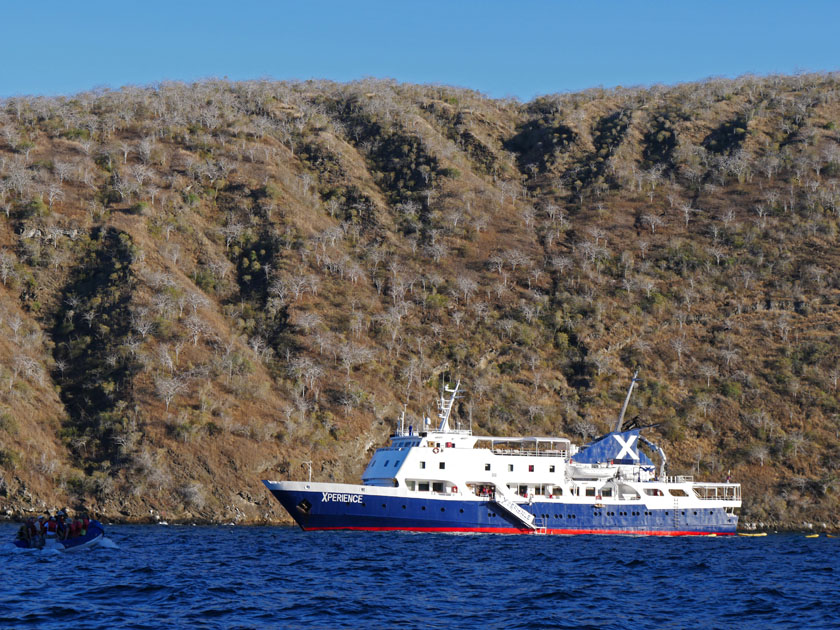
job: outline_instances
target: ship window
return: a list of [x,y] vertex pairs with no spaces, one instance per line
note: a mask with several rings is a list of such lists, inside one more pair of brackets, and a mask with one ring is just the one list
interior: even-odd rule
[[591,487],[589,487],[585,489],[585,495],[588,496],[595,496],[595,488]]
[[529,465],[528,467],[528,471],[530,472],[534,472],[534,465]]
[[398,466],[400,462],[399,460],[395,460],[394,465],[394,467],[397,467]]
[[418,485],[418,491],[423,491],[428,492],[430,487],[430,486],[429,482],[420,482]]
[[688,496],[688,494],[682,489],[676,488],[678,489],[669,489],[669,493],[673,496]]
[[408,489],[414,491],[416,486],[415,481],[411,480],[410,480],[406,482],[407,486]]
[[490,471],[491,469],[491,464],[487,463],[486,465],[485,463],[485,471]]
[[602,491],[602,496],[607,497],[611,497],[612,495],[612,488],[603,488]]
[[445,462],[439,462],[439,469],[445,469]]
[[444,486],[443,482],[433,482],[432,486],[432,490],[435,492],[443,492],[443,486]]
[[553,495],[558,496],[562,496],[563,494],[563,489],[559,487],[555,487],[552,492]]
[[555,465],[550,465],[549,467],[549,471],[550,473],[554,473],[555,471]]
[[420,469],[425,469],[426,467],[426,462],[424,461],[420,461],[419,464]]
[[387,467],[389,463],[390,460],[386,460],[384,466],[385,467]]
[[514,468],[515,467],[511,464],[508,465],[508,470],[509,472],[513,472]]

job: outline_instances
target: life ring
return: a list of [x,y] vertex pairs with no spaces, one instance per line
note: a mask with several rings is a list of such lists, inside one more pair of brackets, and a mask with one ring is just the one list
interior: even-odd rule
[[602,497],[599,493],[597,496],[596,494],[596,499],[599,500],[603,499],[602,498]]
[[453,493],[457,493],[458,491],[458,487],[453,485],[451,489],[452,494]]
[[433,453],[437,454],[438,452],[439,454],[440,450],[438,447],[434,447],[436,448],[433,448]]

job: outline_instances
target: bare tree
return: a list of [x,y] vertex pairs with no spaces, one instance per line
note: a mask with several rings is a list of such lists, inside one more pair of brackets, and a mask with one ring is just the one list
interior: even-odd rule
[[760,462],[760,466],[764,466],[765,459],[769,456],[769,449],[765,445],[761,444],[756,444],[750,448],[750,456],[751,458]]
[[341,362],[346,371],[348,376],[353,368],[357,366],[373,359],[374,354],[371,349],[352,343],[345,343],[340,346],[339,351]]
[[710,363],[704,363],[699,366],[698,370],[702,376],[706,377],[707,383],[707,387],[711,386],[710,385],[710,380],[718,375],[717,367]]
[[64,193],[58,185],[53,184],[49,186],[47,195],[48,201],[48,206],[50,211],[52,211],[54,203],[64,198]]
[[155,390],[158,396],[164,401],[167,413],[171,403],[176,396],[183,392],[186,388],[186,384],[180,376],[166,377],[160,376],[155,379]]
[[456,285],[459,292],[463,294],[464,299],[467,304],[469,300],[476,291],[478,286],[475,280],[463,275],[459,275],[456,280]]
[[17,260],[13,254],[4,249],[5,250],[0,251],[0,279],[5,287],[9,279],[15,277],[15,267]]
[[671,340],[670,344],[677,353],[678,357],[678,362],[681,362],[682,354],[686,349],[686,344],[684,338],[677,337]]
[[184,321],[184,325],[188,332],[192,340],[194,346],[196,346],[201,336],[208,334],[210,330],[209,326],[195,313],[188,316]]
[[54,162],[54,171],[59,180],[59,185],[63,184],[64,180],[69,178],[73,171],[73,165],[69,163],[65,162]]
[[650,214],[644,214],[640,217],[643,224],[650,228],[651,233],[655,233],[656,228],[664,225],[664,220],[660,217],[656,215]]

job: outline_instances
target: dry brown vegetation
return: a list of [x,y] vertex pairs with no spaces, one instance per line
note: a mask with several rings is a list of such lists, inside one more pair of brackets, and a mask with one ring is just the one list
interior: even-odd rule
[[744,519],[794,527],[808,521],[837,525],[840,412],[838,397],[838,221],[840,217],[840,81],[831,74],[712,81],[668,87],[603,90],[543,97],[527,104],[489,99],[467,90],[368,81],[349,84],[210,81],[88,93],[62,98],[16,98],[0,101],[0,508],[14,510],[81,502],[109,517],[258,521],[284,518],[258,481],[262,478],[301,478],[310,459],[317,480],[355,481],[373,448],[385,442],[404,401],[415,417],[429,411],[441,379],[461,377],[470,391],[456,415],[482,433],[566,434],[579,440],[610,428],[634,368],[641,367],[642,385],[631,407],[673,458],[671,470],[713,480],[730,475],[744,485]]

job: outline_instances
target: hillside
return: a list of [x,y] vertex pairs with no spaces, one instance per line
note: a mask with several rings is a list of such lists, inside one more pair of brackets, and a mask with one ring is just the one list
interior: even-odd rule
[[0,101],[0,509],[9,514],[61,504],[87,507],[108,518],[261,522],[287,519],[259,479],[303,478],[312,460],[314,480],[356,481],[373,448],[384,444],[405,402],[410,417],[430,412],[442,379],[460,377],[469,391],[456,416],[480,433],[565,434],[579,442],[611,427],[635,367],[644,379],[630,407],[670,455],[672,472],[743,483],[743,521],[785,528],[812,523],[838,529],[840,269],[840,80],[834,74],[761,77],[545,96],[528,103],[490,99],[469,90],[369,80],[350,84],[210,81]]

